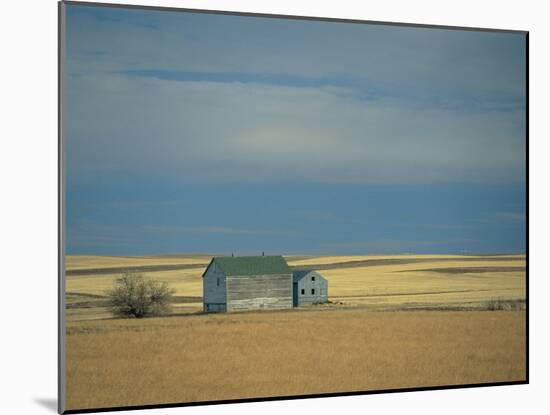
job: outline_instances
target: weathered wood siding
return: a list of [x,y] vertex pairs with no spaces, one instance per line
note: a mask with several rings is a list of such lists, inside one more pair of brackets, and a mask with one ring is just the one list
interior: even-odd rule
[[[328,283],[326,279],[316,272],[311,272],[298,281],[297,300],[298,306],[306,305],[319,304],[328,302]],[[316,280],[312,280],[313,277]]]
[[226,277],[214,260],[210,265],[203,278],[203,307],[204,311],[226,311]]
[[233,276],[227,276],[227,311],[251,310],[256,309],[283,309],[292,308],[292,274],[276,274],[273,275]]

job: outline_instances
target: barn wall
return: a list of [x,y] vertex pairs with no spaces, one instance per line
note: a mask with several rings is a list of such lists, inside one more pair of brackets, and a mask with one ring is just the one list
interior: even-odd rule
[[[203,279],[203,307],[204,311],[226,311],[226,277],[214,261],[210,265]],[[218,278],[219,280],[219,286],[218,283]]]
[[[319,273],[312,272],[303,277],[298,283],[298,289],[297,293],[298,297],[298,305],[308,305],[328,302],[328,282]],[[315,289],[315,294],[311,294],[311,289]],[[315,281],[312,281],[312,276],[315,276]],[[303,288],[305,295],[301,294]]]
[[227,276],[227,311],[231,311],[261,309],[281,309],[292,308],[292,274],[278,274],[276,275],[233,276]]

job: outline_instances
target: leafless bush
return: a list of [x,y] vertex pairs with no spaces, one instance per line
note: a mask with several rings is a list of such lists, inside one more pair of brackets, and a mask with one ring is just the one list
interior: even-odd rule
[[114,287],[107,293],[109,297],[109,304],[112,312],[115,316],[122,317],[132,317],[139,318],[164,314],[170,312],[172,298],[174,290],[168,287],[167,283],[152,280],[144,277],[140,274],[135,274],[127,272],[115,281]]

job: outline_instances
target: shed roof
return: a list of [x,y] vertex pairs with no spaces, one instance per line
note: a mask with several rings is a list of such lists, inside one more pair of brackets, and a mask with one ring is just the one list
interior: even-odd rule
[[212,262],[216,262],[227,276],[263,275],[278,274],[290,274],[291,270],[285,260],[282,256],[242,256],[240,257],[214,257]]

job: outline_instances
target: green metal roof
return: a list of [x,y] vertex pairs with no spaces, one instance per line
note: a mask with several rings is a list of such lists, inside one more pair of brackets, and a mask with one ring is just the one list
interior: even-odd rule
[[241,257],[216,257],[213,259],[221,268],[227,276],[263,275],[278,274],[291,274],[291,271],[286,262],[282,256],[243,256]]

